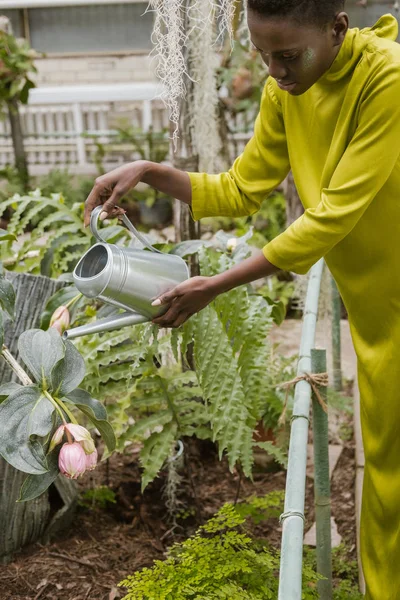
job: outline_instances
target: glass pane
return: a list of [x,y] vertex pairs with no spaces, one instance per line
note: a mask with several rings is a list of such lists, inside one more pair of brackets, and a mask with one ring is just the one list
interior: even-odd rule
[[[375,24],[378,19],[383,15],[389,13],[393,14],[397,18],[399,18],[399,13],[393,9],[394,1],[386,2],[375,2],[368,0],[368,3],[366,7],[356,5],[356,0],[352,0],[352,2],[347,2],[344,10],[348,13],[350,20],[350,27],[357,27],[359,28],[370,27]],[[400,35],[397,40],[400,41]]]
[[11,22],[13,34],[17,37],[22,37],[23,35],[21,24],[21,11],[16,9],[12,10],[2,10],[0,5],[0,16],[6,16]]
[[108,5],[92,6],[79,6],[48,8],[35,8],[29,10],[29,19],[32,45],[36,50],[44,52],[78,52],[136,50],[151,50],[151,36],[153,21],[153,13],[144,14],[147,4],[143,3],[129,4],[113,4]]

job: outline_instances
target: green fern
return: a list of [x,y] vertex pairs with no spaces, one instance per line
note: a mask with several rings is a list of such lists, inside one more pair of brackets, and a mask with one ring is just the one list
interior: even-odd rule
[[[278,587],[279,553],[258,540],[254,540],[245,532],[245,519],[238,507],[227,504],[191,537],[181,543],[176,544],[169,550],[166,561],[155,561],[153,566],[137,572],[119,584],[127,588],[128,592],[124,600],[252,600],[272,600],[277,597]],[[303,572],[303,600],[311,600],[319,597],[315,583],[321,578],[306,561]],[[248,515],[259,513],[261,507],[253,505],[256,499],[251,499],[248,503]],[[267,497],[261,500],[265,507],[269,501]]]
[[[108,414],[118,438],[118,448],[121,452],[131,442],[142,443],[141,459],[144,486],[153,479],[168,458],[177,440],[190,436],[213,440],[218,444],[220,456],[225,453],[231,469],[239,462],[247,476],[251,476],[253,463],[254,429],[262,419],[267,427],[275,427],[283,406],[284,393],[275,390],[276,384],[282,382],[283,372],[287,365],[277,358],[269,341],[269,335],[273,320],[270,306],[262,297],[249,294],[248,287],[242,286],[223,295],[186,323],[180,330],[161,331],[151,323],[80,338],[74,343],[86,360],[87,372],[83,386],[107,405]],[[213,249],[203,249],[199,252],[201,273],[211,275],[232,266],[234,258]],[[189,343],[193,343],[195,372],[182,365]],[[264,448],[278,461],[285,465],[285,455],[278,447],[272,445]],[[95,314],[91,306],[87,314]]]
[[[9,233],[19,237],[18,245],[11,241],[3,245],[1,257],[8,269],[56,277],[71,270],[82,255],[91,245],[91,232],[83,227],[83,202],[68,206],[61,194],[53,194],[49,197],[42,196],[40,189],[23,196],[16,194],[11,198],[0,202],[0,217],[8,209],[14,210],[8,226]],[[104,228],[103,233],[107,238],[112,237],[114,241],[119,240],[129,239],[129,235],[126,229],[115,225]]]

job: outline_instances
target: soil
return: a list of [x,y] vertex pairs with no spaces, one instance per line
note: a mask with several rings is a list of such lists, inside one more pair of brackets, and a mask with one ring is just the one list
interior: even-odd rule
[[[135,571],[152,565],[153,559],[163,559],[169,546],[190,536],[199,524],[209,518],[226,502],[239,501],[253,495],[262,496],[274,490],[285,490],[285,472],[264,461],[254,474],[254,482],[242,478],[238,471],[230,473],[226,461],[219,462],[215,448],[211,443],[190,440],[185,442],[186,467],[179,485],[182,516],[175,529],[168,519],[164,493],[167,474],[163,472],[141,495],[138,448],[131,447],[129,454],[112,456],[109,460],[78,482],[82,493],[101,485],[109,486],[114,493],[116,502],[103,509],[79,506],[75,518],[69,530],[58,534],[57,539],[45,545],[37,543],[21,551],[9,565],[0,567],[0,600],[118,600],[124,596],[124,589],[117,587],[119,581]],[[356,560],[355,496],[355,451],[352,433],[352,416],[346,413],[339,416],[340,427],[345,432],[342,452],[331,479],[332,514],[347,549],[347,560]],[[351,397],[355,368],[355,361],[347,322],[342,322],[342,366],[346,387],[344,394]],[[297,353],[301,323],[292,320],[284,323],[274,334],[283,354],[288,355]],[[275,518],[252,527],[252,534],[279,548],[282,529]],[[313,479],[306,478],[306,531],[313,525],[315,513],[314,508]],[[317,343],[328,348],[323,330],[318,330]],[[331,442],[338,443],[336,432]]]
[[[284,489],[285,473],[274,466],[255,472],[253,482],[242,478],[239,472],[230,473],[225,461],[220,462],[212,443],[190,441],[186,444],[191,473],[190,478],[186,475],[180,485],[180,498],[187,513],[175,530],[168,521],[163,490],[167,476],[163,472],[144,493],[140,494],[140,472],[136,448],[131,454],[114,456],[80,483],[82,491],[101,485],[107,485],[114,491],[116,502],[105,509],[79,507],[74,521],[69,530],[59,535],[56,540],[46,545],[37,543],[20,552],[12,563],[0,568],[0,600],[115,600],[123,597],[125,591],[117,586],[118,582],[138,569],[151,565],[154,559],[163,559],[167,548],[175,541],[180,541],[193,533],[197,525],[214,514],[223,503],[243,499],[253,495],[264,495],[271,491]],[[344,448],[332,478],[332,513],[349,551],[349,558],[355,559],[354,486],[355,474],[353,440],[344,443]],[[278,548],[282,531],[276,518],[252,527],[254,535],[265,539]],[[306,488],[306,530],[312,525],[314,517],[313,498],[313,480],[308,478]]]

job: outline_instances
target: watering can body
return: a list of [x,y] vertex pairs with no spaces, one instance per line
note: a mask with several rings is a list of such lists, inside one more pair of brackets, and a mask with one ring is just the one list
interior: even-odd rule
[[70,339],[84,335],[117,329],[129,325],[146,322],[165,312],[166,307],[151,307],[152,300],[189,278],[188,267],[183,259],[175,255],[163,253],[153,248],[132,225],[124,214],[123,221],[128,227],[150,251],[128,247],[122,247],[108,243],[102,239],[97,229],[97,220],[103,207],[98,207],[92,212],[90,227],[98,242],[87,251],[75,267],[73,274],[74,285],[85,297],[97,299],[126,311],[122,314],[98,320],[94,322],[65,332],[63,337]]

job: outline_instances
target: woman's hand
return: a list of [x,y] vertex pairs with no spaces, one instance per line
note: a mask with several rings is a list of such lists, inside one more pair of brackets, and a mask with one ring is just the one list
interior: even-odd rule
[[193,315],[201,310],[211,302],[219,293],[217,288],[214,284],[214,278],[197,276],[189,279],[180,284],[170,291],[163,294],[156,299],[151,305],[158,306],[169,304],[168,310],[161,316],[154,319],[152,322],[162,327],[170,327],[175,328],[179,327]]
[[117,205],[121,198],[138,184],[146,171],[146,161],[139,160],[132,163],[129,163],[118,168],[97,178],[94,186],[85,203],[85,207],[84,222],[85,226],[89,225],[91,213],[96,206],[103,205],[103,211],[100,216],[101,221],[108,216],[115,217],[126,213],[122,208],[118,208]]
[[164,315],[153,319],[153,323],[157,324],[163,327],[179,327],[194,314],[200,311],[206,306],[217,296],[239,286],[276,273],[279,269],[267,260],[261,251],[259,254],[244,260],[227,271],[208,277],[193,277],[180,284],[170,291],[161,295],[153,302],[153,306],[169,305],[168,309]]

